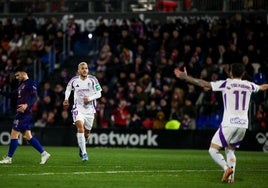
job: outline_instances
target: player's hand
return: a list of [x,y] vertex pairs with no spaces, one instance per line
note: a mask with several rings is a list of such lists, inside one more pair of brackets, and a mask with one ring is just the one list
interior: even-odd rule
[[68,100],[64,100],[63,103],[63,107],[64,109],[68,109],[69,105],[69,101]]
[[17,112],[21,113],[25,113],[23,112],[27,109],[28,105],[26,104],[20,104],[19,106],[18,104],[17,111]]
[[84,104],[88,104],[90,101],[91,100],[87,97],[85,97],[83,98]]
[[185,67],[184,66],[184,71],[183,72],[181,71],[177,68],[174,69],[174,74],[175,74],[177,78],[184,79],[187,77],[187,71]]

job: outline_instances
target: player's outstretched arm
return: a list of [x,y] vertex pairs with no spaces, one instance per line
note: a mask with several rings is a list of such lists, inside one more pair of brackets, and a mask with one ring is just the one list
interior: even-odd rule
[[211,85],[210,82],[208,82],[204,80],[195,78],[187,75],[187,71],[185,67],[184,70],[185,71],[181,71],[177,68],[174,69],[174,74],[175,74],[177,78],[184,80],[187,82],[191,83],[198,86],[202,87],[206,89],[211,89]]
[[259,86],[260,90],[262,90],[263,91],[268,89],[268,84],[263,84]]

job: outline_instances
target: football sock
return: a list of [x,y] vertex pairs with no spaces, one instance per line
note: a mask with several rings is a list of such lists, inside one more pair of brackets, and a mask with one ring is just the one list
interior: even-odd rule
[[85,129],[85,133],[84,133],[86,144],[88,143],[90,134],[90,131],[86,130]]
[[84,135],[85,139],[86,144],[87,144],[89,137],[85,136]]
[[233,168],[233,172],[232,177],[234,177],[236,164],[236,157],[234,153],[236,151],[226,148],[225,147],[225,151],[227,160],[228,167],[229,166]]
[[12,158],[16,149],[17,149],[18,145],[18,139],[11,139],[11,140],[8,153],[8,157]]
[[80,147],[82,154],[88,153],[86,151],[86,144],[85,140],[84,133],[77,133],[77,139],[79,148]]
[[28,141],[31,145],[32,146],[38,151],[39,151],[40,154],[44,152],[44,150],[39,141],[34,137],[33,137]]
[[221,166],[224,171],[228,168],[226,167],[228,167],[223,155],[219,152],[219,150],[210,147],[209,149],[209,153],[213,160],[220,166]]

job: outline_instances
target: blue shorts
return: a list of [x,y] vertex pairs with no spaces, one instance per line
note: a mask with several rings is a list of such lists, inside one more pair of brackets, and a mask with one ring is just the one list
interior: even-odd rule
[[20,114],[16,114],[13,122],[12,128],[17,131],[22,132],[23,132],[27,130],[31,130],[32,126],[32,120],[30,116],[25,116]]

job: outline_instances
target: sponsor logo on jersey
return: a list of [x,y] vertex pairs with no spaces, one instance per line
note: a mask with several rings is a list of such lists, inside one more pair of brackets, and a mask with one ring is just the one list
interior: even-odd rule
[[239,118],[240,117],[234,117],[236,118],[231,118],[230,121],[231,124],[238,124],[243,125],[247,123],[247,120]]

